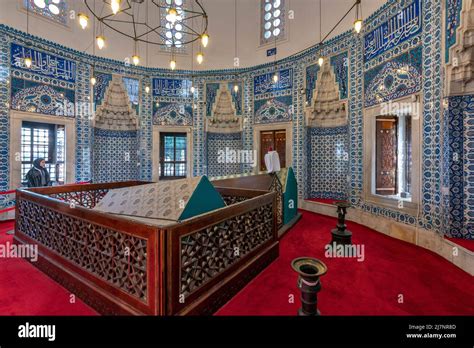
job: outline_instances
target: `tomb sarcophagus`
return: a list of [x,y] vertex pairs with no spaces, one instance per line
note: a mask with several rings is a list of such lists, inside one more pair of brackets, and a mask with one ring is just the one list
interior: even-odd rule
[[[289,168],[283,168],[275,174],[268,174],[265,172],[254,174],[234,175],[225,177],[218,177],[211,179],[214,186],[222,190],[224,188],[238,188],[248,190],[261,190],[275,192],[277,195],[277,220],[280,238],[286,232],[302,217],[298,210],[298,191],[296,178],[293,170],[290,166]],[[230,202],[240,199],[234,196],[226,197],[224,194],[224,199]],[[244,197],[239,200],[244,200]]]
[[[17,195],[15,242],[19,244],[38,244],[39,260],[33,264],[99,312],[108,315],[175,315],[212,314],[225,303],[278,256],[278,244],[276,216],[276,194],[268,191],[237,188],[215,188],[206,177],[154,183],[133,181],[129,182],[63,186],[18,190]],[[234,201],[228,197],[239,197]]]

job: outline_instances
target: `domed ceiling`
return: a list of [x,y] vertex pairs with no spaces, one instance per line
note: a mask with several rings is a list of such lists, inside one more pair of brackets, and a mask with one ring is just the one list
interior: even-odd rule
[[[267,51],[275,46],[275,41],[268,33],[280,28],[276,60],[292,55],[317,43],[320,37],[319,12],[320,5],[322,10],[321,35],[325,36],[351,7],[356,0],[321,0],[321,6],[318,0],[267,0],[273,7],[267,7],[272,14],[278,14],[279,28],[272,28],[275,18],[268,15],[268,23],[263,20],[265,9],[260,0],[200,0],[208,16],[208,31],[210,38],[209,45],[202,50],[204,57],[202,64],[196,62],[196,53],[200,51],[199,40],[192,44],[184,46],[176,55],[177,69],[192,69],[201,70],[234,68],[234,57],[238,57],[239,67],[247,67],[274,61],[275,56],[267,56]],[[35,35],[71,48],[89,53],[94,53],[93,44],[95,37],[91,14],[82,0],[30,0],[29,32]],[[96,55],[125,62],[130,61],[135,49],[133,40],[96,24],[95,31],[106,38],[105,47],[101,50],[95,48]],[[27,20],[25,4],[28,0],[1,0],[0,22],[23,31],[27,30]],[[169,68],[170,52],[160,46],[139,44],[136,49],[141,58],[140,64],[155,67]],[[148,15],[148,23],[156,23],[160,17],[157,7],[153,3],[164,3],[176,0],[130,0],[135,16],[143,21]],[[49,4],[53,12],[57,12],[54,5],[61,11],[66,4],[65,24],[54,20],[55,13],[48,13],[50,18],[35,13],[35,3],[41,5],[45,3],[47,11]],[[331,34],[329,39],[353,28],[356,10],[353,10]],[[385,0],[362,0],[362,14],[364,19],[384,4]],[[81,29],[77,19],[79,13],[89,14],[89,25],[85,30]],[[88,0],[89,7],[95,6],[97,12],[104,11],[104,2],[100,0]],[[261,28],[267,24],[267,31]],[[197,28],[202,24],[196,22]],[[186,2],[191,0],[177,0]]]

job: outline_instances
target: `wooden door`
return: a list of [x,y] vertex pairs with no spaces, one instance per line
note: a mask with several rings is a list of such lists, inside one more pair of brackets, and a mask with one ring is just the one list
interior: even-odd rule
[[278,152],[280,160],[281,167],[283,168],[285,167],[286,159],[286,131],[282,130],[284,131],[275,131],[275,143],[274,150]]
[[261,131],[260,136],[260,170],[265,171],[266,169],[264,160],[264,156],[267,154],[270,147],[279,154],[281,168],[286,167],[286,130],[271,130],[269,131]]
[[398,123],[396,117],[384,116],[376,117],[376,194],[383,195],[393,195],[397,194],[397,129]]

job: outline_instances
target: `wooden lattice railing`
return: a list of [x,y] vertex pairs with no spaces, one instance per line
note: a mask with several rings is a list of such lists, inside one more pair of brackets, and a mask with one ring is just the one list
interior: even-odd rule
[[78,185],[18,190],[17,197],[15,242],[23,244],[37,244],[40,253],[38,262],[33,264],[39,268],[101,313],[106,314],[146,314],[151,315],[194,314],[211,314],[227,301],[273,260],[278,256],[278,247],[276,209],[276,194],[272,192],[231,188],[217,188],[231,205],[166,227],[158,227],[91,209],[110,189],[144,184],[147,182],[128,182],[124,183]]

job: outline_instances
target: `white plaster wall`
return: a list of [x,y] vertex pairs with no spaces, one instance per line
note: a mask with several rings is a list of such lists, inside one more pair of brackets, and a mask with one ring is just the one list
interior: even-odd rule
[[[194,69],[222,69],[233,68],[234,48],[234,0],[204,0],[203,4],[209,16],[209,33],[211,38],[209,46],[205,50],[205,62],[201,65],[194,64]],[[287,9],[294,11],[294,19],[287,19],[288,29],[286,40],[278,44],[277,60],[289,56],[317,43],[319,39],[319,0],[286,0]],[[273,45],[260,47],[260,11],[259,0],[237,0],[238,53],[241,67],[252,66],[273,61],[274,57],[266,57],[266,50]],[[91,43],[94,37],[90,26],[85,32],[79,26],[77,22],[73,20],[69,28],[59,25],[35,15],[30,15],[30,33],[77,50],[92,53]],[[133,54],[133,45],[131,39],[126,39],[110,30],[105,32],[107,39],[107,46],[103,51],[96,49],[96,55],[119,60],[129,57]],[[324,37],[356,0],[322,0],[322,33]],[[26,11],[20,7],[21,0],[0,0],[0,22],[26,32]],[[169,68],[169,55],[163,53],[155,46],[149,46],[148,66]],[[362,0],[364,19],[385,3],[385,0]],[[352,12],[333,33],[331,37],[338,35],[351,28],[356,14]],[[178,69],[191,69],[191,54],[186,56],[177,56]],[[71,9],[77,13],[87,11],[82,0],[69,0]],[[141,45],[140,52],[144,64],[145,46]],[[96,0],[97,7],[103,2]],[[199,49],[195,44],[194,53]]]

